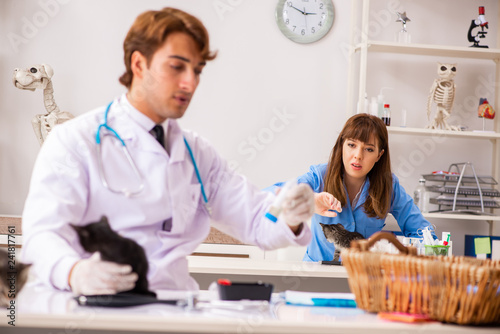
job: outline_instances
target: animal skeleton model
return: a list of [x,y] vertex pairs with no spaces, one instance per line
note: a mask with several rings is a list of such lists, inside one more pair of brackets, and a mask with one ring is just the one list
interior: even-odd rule
[[44,102],[47,113],[35,115],[31,122],[36,136],[41,146],[48,135],[55,125],[60,124],[74,117],[70,112],[61,112],[55,102],[53,94],[53,87],[51,79],[54,73],[52,68],[48,65],[44,64],[39,64],[26,69],[15,68],[13,76],[13,82],[16,87],[20,89],[35,91],[37,89],[44,89]]
[[455,97],[456,85],[453,80],[456,73],[456,64],[444,64],[438,63],[438,72],[439,78],[436,78],[431,88],[427,106],[427,116],[430,121],[431,107],[433,101],[437,104],[435,117],[432,121],[426,128],[435,129],[442,128],[448,130],[454,130],[458,131],[461,129],[457,126],[450,126],[447,122],[447,120],[450,116]]

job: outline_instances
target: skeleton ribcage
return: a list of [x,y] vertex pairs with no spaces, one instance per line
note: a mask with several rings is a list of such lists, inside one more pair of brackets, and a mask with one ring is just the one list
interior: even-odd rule
[[454,97],[454,86],[452,81],[443,81],[438,83],[438,86],[435,91],[434,98],[434,102],[438,105],[443,106],[446,110],[450,110],[452,106]]

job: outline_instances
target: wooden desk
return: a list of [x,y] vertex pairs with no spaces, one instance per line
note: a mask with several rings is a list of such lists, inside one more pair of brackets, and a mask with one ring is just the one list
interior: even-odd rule
[[[159,304],[125,308],[79,307],[72,298],[71,293],[55,291],[47,288],[27,286],[19,295],[16,301],[15,328],[8,325],[9,318],[3,314],[0,324],[0,332],[4,334],[11,333],[37,334],[46,333],[114,333],[124,331],[128,333],[143,333],[147,332],[162,333],[273,333],[292,334],[305,333],[309,334],[322,333],[379,333],[388,334],[413,333],[417,334],[450,333],[499,334],[499,328],[469,327],[443,324],[436,322],[421,324],[404,324],[380,320],[376,316],[357,309],[317,307],[302,307],[279,304],[273,304],[268,308],[256,311],[223,311],[211,308],[188,310],[178,307]],[[159,292],[159,297],[164,298],[168,297],[169,293]]]

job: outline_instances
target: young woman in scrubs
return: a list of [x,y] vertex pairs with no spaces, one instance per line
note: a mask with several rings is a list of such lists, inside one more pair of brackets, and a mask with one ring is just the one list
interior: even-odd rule
[[[334,245],[326,240],[320,224],[341,224],[349,231],[355,231],[360,233],[366,238],[383,229],[388,213],[392,214],[396,220],[401,230],[406,237],[419,237],[418,231],[428,226],[432,229],[431,225],[423,216],[411,197],[400,184],[398,179],[391,171],[387,129],[382,120],[377,117],[366,114],[357,114],[349,119],[338,137],[328,163],[311,166],[309,172],[299,177],[297,182],[309,184],[315,193],[315,212],[310,226],[314,236],[303,259],[307,261],[332,261],[335,248]],[[283,185],[279,183],[274,186]]]

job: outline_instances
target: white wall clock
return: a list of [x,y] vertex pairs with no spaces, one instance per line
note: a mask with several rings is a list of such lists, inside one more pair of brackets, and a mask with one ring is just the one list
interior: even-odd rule
[[331,0],[279,0],[275,10],[276,22],[282,33],[291,40],[298,43],[311,43],[320,39],[326,35],[332,27],[334,20],[334,8]]

